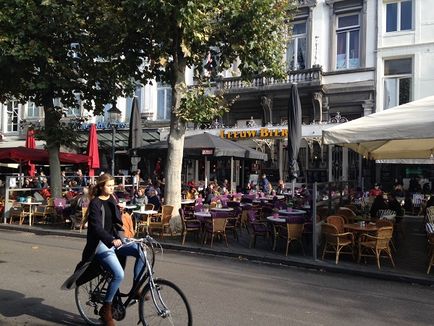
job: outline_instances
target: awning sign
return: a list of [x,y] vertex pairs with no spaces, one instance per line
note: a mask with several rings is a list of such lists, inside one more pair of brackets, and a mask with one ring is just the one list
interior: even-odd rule
[[202,155],[212,155],[214,154],[214,150],[212,149],[202,149]]
[[220,133],[220,137],[228,139],[239,139],[260,138],[264,139],[269,138],[288,138],[288,128],[282,128],[270,129],[266,127],[255,130],[250,129],[244,130],[235,130],[237,131],[221,130]]

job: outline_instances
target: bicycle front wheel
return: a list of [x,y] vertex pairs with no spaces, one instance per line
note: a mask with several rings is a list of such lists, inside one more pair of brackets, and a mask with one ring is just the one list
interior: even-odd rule
[[192,314],[190,306],[184,293],[173,283],[167,280],[161,279],[154,280],[156,287],[154,293],[155,303],[153,302],[150,290],[150,283],[147,284],[139,303],[139,313],[140,319],[145,326],[164,325],[192,326]]
[[75,301],[80,314],[87,324],[92,325],[104,325],[99,315],[99,310],[101,309],[103,301],[103,295],[100,288],[102,275],[101,275],[75,288]]

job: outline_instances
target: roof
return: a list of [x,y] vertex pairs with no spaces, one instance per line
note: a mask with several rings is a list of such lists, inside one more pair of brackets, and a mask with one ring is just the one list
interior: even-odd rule
[[[115,138],[116,150],[120,150],[120,151],[129,149],[128,146],[129,129],[123,129],[115,131]],[[98,140],[98,144],[100,148],[107,149],[111,149],[112,145],[112,130],[97,130]],[[143,132],[143,146],[160,140],[160,136],[157,129],[152,129],[148,130],[144,129]],[[79,136],[78,134],[77,144],[80,148],[85,149],[87,148],[89,133],[88,131],[80,131]]]

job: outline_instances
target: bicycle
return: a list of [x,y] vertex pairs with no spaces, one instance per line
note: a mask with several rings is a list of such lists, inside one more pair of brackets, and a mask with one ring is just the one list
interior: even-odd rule
[[[123,294],[118,290],[112,303],[113,310],[112,314],[114,319],[118,321],[123,320],[126,315],[126,309],[138,302],[139,323],[146,326],[157,325],[192,325],[192,314],[191,309],[186,297],[179,287],[167,280],[158,278],[154,278],[155,248],[157,246],[161,247],[159,243],[148,235],[144,238],[138,239],[129,239],[122,245],[129,245],[133,243],[138,243],[145,263],[141,272],[135,281],[134,281],[130,290],[127,294]],[[99,275],[91,280],[79,285],[75,289],[75,301],[80,314],[87,324],[92,325],[102,325],[103,323],[99,315],[111,276],[110,271],[104,270]],[[136,299],[136,293],[140,293],[140,298]]]

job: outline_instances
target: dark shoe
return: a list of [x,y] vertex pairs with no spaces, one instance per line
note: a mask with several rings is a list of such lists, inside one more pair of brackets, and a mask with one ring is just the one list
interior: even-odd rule
[[101,316],[105,326],[115,326],[115,324],[112,315],[112,304],[110,303],[104,303],[99,313],[100,317]]

